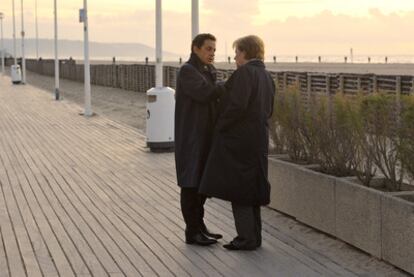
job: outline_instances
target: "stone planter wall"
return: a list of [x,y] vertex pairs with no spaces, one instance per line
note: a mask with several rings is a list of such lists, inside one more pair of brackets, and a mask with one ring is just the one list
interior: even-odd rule
[[[381,211],[382,225],[382,258],[398,267],[403,269],[408,272],[414,274],[414,193],[410,193],[400,193],[393,195],[387,195],[382,198],[382,207]],[[406,200],[411,197],[410,201]]]
[[362,186],[350,180],[336,178],[336,203],[335,207],[336,213],[336,219],[337,237],[381,259],[381,201],[383,193],[373,189]]
[[414,275],[414,192],[387,193],[363,186],[350,178],[339,178],[320,173],[306,167],[281,160],[276,157],[269,157],[269,180],[272,186],[272,190],[270,207],[296,218],[297,220],[340,239],[376,257],[384,260]]

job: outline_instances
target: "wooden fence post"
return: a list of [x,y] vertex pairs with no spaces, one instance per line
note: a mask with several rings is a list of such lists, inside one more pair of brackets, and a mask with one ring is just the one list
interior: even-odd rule
[[295,86],[298,86],[296,87],[300,90],[299,91],[301,90],[300,79],[300,75],[298,72],[297,75],[295,77]]
[[375,75],[373,75],[372,80],[372,84],[373,92],[374,94],[378,93],[378,85],[377,76]]
[[274,80],[276,91],[279,89],[279,82],[278,77],[279,79],[279,75],[277,72],[273,75],[275,76],[274,79]]
[[325,78],[326,82],[326,95],[329,96],[330,94],[330,83],[331,77],[330,75],[326,75],[326,80]]
[[363,92],[362,91],[362,82],[361,77],[358,77],[357,80],[357,93]]
[[345,91],[345,80],[343,75],[341,74],[339,77],[339,92],[343,94]]
[[396,79],[396,92],[395,90],[396,96],[396,101],[397,117],[397,126],[400,126],[401,116],[401,76],[397,76]]

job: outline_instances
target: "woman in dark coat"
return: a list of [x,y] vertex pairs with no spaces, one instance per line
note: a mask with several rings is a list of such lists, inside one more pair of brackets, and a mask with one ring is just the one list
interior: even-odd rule
[[238,68],[226,83],[227,92],[220,100],[220,109],[215,128],[212,145],[201,182],[199,192],[210,197],[220,198],[231,202],[238,236],[230,243],[223,247],[232,250],[252,250],[261,246],[261,229],[260,206],[270,204],[270,185],[267,178],[268,152],[268,120],[272,114],[275,89],[274,83],[269,72],[265,71],[264,58],[264,45],[262,40],[256,36],[248,36],[236,40],[233,45],[236,52],[235,58]]

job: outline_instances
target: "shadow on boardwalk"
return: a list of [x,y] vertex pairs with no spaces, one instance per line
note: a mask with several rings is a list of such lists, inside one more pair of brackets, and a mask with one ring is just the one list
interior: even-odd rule
[[[388,276],[404,276],[401,272],[342,243],[317,232],[267,208],[263,209],[264,228],[262,249],[254,252],[228,252],[219,245],[207,248],[186,245],[183,240],[183,224],[179,207],[178,188],[175,183],[174,159],[172,154],[151,154],[145,147],[145,138],[135,129],[98,115],[91,118],[79,116],[80,106],[64,101],[53,101],[51,95],[31,86],[11,86],[9,77],[0,77],[0,226],[1,230],[0,251],[0,276],[353,276],[357,275]],[[230,206],[223,201],[211,200],[207,202],[207,222],[211,229],[224,233],[224,242],[231,240],[234,235],[234,230]]]

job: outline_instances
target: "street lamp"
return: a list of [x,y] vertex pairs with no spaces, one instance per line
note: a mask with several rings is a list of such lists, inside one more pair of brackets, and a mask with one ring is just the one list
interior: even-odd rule
[[12,0],[12,8],[13,26],[13,49],[14,65],[17,66],[17,59],[16,42],[16,30],[15,13],[15,0]]
[[25,40],[24,21],[24,11],[23,0],[21,0],[21,42],[22,60],[22,84],[25,84],[26,82],[26,69],[25,52]]
[[92,116],[93,112],[92,113],[91,102],[91,94],[90,77],[90,73],[89,50],[89,46],[88,23],[88,17],[87,4],[87,0],[82,1],[84,4],[83,9],[80,10],[80,22],[84,22],[84,79],[85,102],[85,104],[84,116]]
[[15,2],[16,1],[12,0],[12,7],[13,27],[13,51],[14,63],[11,67],[11,76],[12,82],[13,84],[17,84],[21,83],[21,71],[19,65],[17,64],[17,60],[16,41],[16,31],[15,12]]
[[199,31],[199,4],[198,0],[192,0],[192,39],[194,39],[194,37],[198,35]]
[[162,1],[160,0],[156,0],[156,87],[159,88],[163,87],[163,67],[162,48]]
[[35,27],[36,43],[36,59],[39,59],[39,53],[38,36],[38,7],[37,0],[35,0]]
[[60,99],[59,86],[59,68],[58,49],[58,34],[57,15],[57,0],[54,0],[54,41],[55,61],[55,100],[59,100]]
[[168,87],[163,87],[163,73],[162,50],[162,0],[156,0],[156,80],[155,87],[147,91],[147,109],[146,132],[147,141],[146,142],[151,151],[157,152],[162,151],[171,151],[174,146],[174,131],[175,91]]
[[1,57],[1,71],[4,76],[5,72],[5,68],[4,53],[5,49],[4,48],[3,31],[3,21],[4,15],[1,11],[0,13],[0,23],[1,39],[0,43]]

